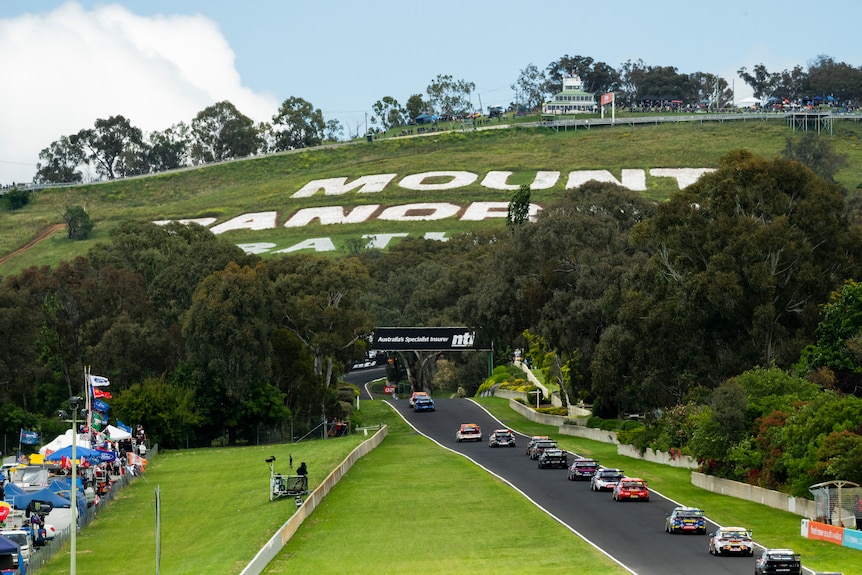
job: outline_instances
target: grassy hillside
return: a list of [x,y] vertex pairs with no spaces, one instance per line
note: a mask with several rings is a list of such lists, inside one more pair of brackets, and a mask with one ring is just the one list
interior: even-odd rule
[[[683,168],[715,168],[720,157],[732,149],[745,148],[770,159],[779,155],[792,131],[781,120],[708,124],[688,123],[555,131],[544,128],[512,128],[471,132],[447,131],[421,137],[393,138],[269,156],[174,172],[169,174],[37,192],[29,206],[16,212],[0,211],[0,258],[13,253],[53,224],[61,223],[66,206],[83,205],[96,224],[90,239],[71,242],[61,230],[35,246],[0,263],[0,276],[14,273],[33,265],[50,265],[86,252],[94,243],[107,240],[110,230],[125,218],[145,221],[210,217],[218,224],[248,213],[277,211],[277,224],[273,229],[229,231],[224,236],[237,243],[267,242],[282,250],[309,238],[328,237],[340,252],[361,241],[363,234],[444,232],[449,235],[476,228],[503,225],[505,220],[463,221],[454,216],[445,220],[410,222],[369,220],[360,223],[283,228],[283,223],[299,209],[339,205],[347,211],[357,206],[373,204],[385,207],[422,202],[449,202],[463,209],[472,202],[508,202],[513,192],[480,186],[487,171],[512,171],[507,184],[531,183],[537,171],[561,171],[561,177],[552,189],[534,191],[531,200],[540,205],[563,192],[569,171],[606,170],[619,180],[622,169]],[[837,120],[831,140],[836,151],[847,156],[848,163],[835,179],[854,192],[862,183],[862,123]],[[312,180],[342,177],[352,179],[374,174],[398,174],[383,191],[371,194],[351,192],[332,197],[319,193],[307,198],[292,198],[293,194]],[[475,183],[459,189],[416,192],[396,185],[403,176],[433,171],[468,171],[479,175]],[[646,177],[646,196],[660,201],[678,189],[675,179]]]

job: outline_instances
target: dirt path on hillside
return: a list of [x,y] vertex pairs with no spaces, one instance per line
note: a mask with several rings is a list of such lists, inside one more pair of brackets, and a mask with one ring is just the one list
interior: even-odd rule
[[65,228],[67,224],[55,224],[44,229],[34,238],[19,248],[12,252],[3,256],[0,256],[0,266],[4,263],[15,256],[25,252],[55,233]]

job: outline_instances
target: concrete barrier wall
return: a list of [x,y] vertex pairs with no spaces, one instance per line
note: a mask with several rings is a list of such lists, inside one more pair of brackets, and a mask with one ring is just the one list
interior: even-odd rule
[[533,385],[537,387],[542,390],[544,397],[549,397],[549,392],[548,388],[539,381],[528,367],[527,365],[522,362],[518,361],[514,364],[521,368],[527,376],[528,381]]
[[757,503],[804,517],[815,518],[815,505],[814,501],[789,495],[740,482],[724,479],[697,472],[692,472],[692,484],[709,491]]
[[307,498],[304,502],[288,520],[271,538],[243,570],[240,575],[260,575],[266,567],[283,548],[299,528],[304,521],[322,501],[329,492],[358,460],[378,446],[388,433],[388,427],[384,426],[370,438],[355,448],[324,480]]
[[[576,425],[564,424],[568,417],[540,414],[514,400],[510,400],[510,407],[531,421],[558,426],[559,434],[580,437],[597,441],[616,444],[618,454],[625,456],[652,462],[695,470],[699,467],[696,461],[691,457],[682,455],[672,455],[664,452],[648,449],[642,454],[632,445],[619,443],[616,432]],[[693,485],[713,492],[761,504],[808,518],[815,518],[815,506],[812,500],[794,497],[779,492],[708,475],[692,470],[691,481]]]
[[546,425],[557,426],[562,426],[568,418],[567,416],[563,416],[538,413],[533,409],[526,406],[510,398],[509,404],[510,408],[532,421]]
[[636,448],[629,444],[619,444],[617,447],[618,454],[651,462],[666,465],[673,467],[685,468],[694,470],[699,468],[698,462],[689,456],[683,455],[674,455],[661,451],[655,451],[649,448],[643,454]]
[[526,392],[521,392],[503,389],[496,388],[494,391],[494,396],[503,398],[508,399],[521,399],[525,401],[528,400]]
[[558,432],[562,435],[574,436],[601,442],[606,443],[619,444],[615,431],[607,431],[596,428],[592,428],[579,425],[561,425]]

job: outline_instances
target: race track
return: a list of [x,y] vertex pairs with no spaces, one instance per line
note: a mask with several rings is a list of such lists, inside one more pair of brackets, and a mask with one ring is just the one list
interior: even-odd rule
[[[435,399],[436,412],[414,413],[405,398],[389,402],[416,430],[445,447],[462,454],[506,481],[543,509],[633,573],[640,575],[710,575],[749,574],[754,571],[754,559],[746,557],[714,557],[708,554],[708,539],[706,535],[684,534],[670,535],[664,532],[665,516],[677,505],[651,490],[650,502],[614,502],[609,492],[591,492],[588,481],[568,481],[564,469],[538,469],[537,464],[525,455],[526,437],[517,434],[518,444],[515,448],[489,448],[487,441],[488,433],[503,426],[475,402],[464,399]],[[484,436],[481,442],[456,442],[455,433],[460,423],[478,423]],[[713,531],[717,525],[708,521],[707,531]]]

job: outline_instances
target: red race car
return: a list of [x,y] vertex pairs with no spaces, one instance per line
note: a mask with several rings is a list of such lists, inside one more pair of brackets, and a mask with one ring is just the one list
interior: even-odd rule
[[617,501],[630,500],[649,501],[649,493],[646,481],[639,478],[623,478],[614,488],[612,498]]

